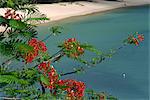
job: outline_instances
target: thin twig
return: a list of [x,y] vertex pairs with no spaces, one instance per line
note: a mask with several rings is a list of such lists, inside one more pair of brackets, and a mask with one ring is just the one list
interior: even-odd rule
[[[60,76],[71,75],[71,74],[75,74],[81,71],[85,71],[85,68],[85,67],[80,67],[82,68],[74,71],[73,71],[60,74]],[[86,67],[87,68],[95,67],[93,66],[100,63],[104,60],[106,59],[103,57],[102,56],[101,60],[100,60],[96,63],[95,64],[89,63],[84,64],[88,67]],[[123,45],[117,48],[116,50],[119,50],[126,46],[126,44],[123,44]],[[114,52],[114,54],[115,54],[115,53]]]
[[49,39],[53,34],[51,34],[49,35],[42,40],[40,41],[45,41]]
[[0,97],[0,99],[9,100],[21,100],[21,98],[19,98],[11,97],[13,98],[9,97]]
[[8,63],[13,59],[17,57],[15,56],[12,57],[1,64],[3,66]]
[[46,93],[45,92],[45,88],[42,83],[41,81],[40,83],[42,91],[42,94]]
[[[51,63],[55,63],[54,62],[59,60],[63,55],[64,57],[63,49],[60,50],[46,60],[48,61],[49,59]],[[36,68],[39,64],[39,63],[35,65],[34,68]],[[40,61],[40,63],[41,63],[41,62]]]
[[81,71],[82,71],[86,70],[82,67],[79,69],[74,71],[68,72],[63,74],[63,73],[59,75],[62,76],[73,74],[77,73]]
[[3,34],[7,31],[8,27],[8,25],[2,33]]

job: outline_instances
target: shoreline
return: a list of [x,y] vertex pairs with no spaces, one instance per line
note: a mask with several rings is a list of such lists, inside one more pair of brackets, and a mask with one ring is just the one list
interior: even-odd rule
[[[48,11],[52,14],[49,14],[45,11],[41,10],[43,9],[42,6],[38,5],[39,9],[43,14],[47,15],[48,18],[50,18],[50,20],[45,22],[45,23],[40,23],[43,24],[51,22],[58,22],[58,21],[70,18],[84,16],[93,14],[98,13],[114,10],[114,9],[125,8],[137,6],[148,5],[150,5],[150,1],[149,3],[148,0],[144,0],[146,1],[144,2],[140,0],[136,0],[139,1],[141,2],[139,2],[131,3],[130,0],[126,0],[125,2],[121,2],[107,1],[100,1],[97,3],[91,2],[93,3],[89,2],[74,2],[73,4],[63,3],[51,4],[55,6],[56,6],[57,9],[54,9],[54,11]],[[69,6],[71,7],[66,7],[66,9],[65,9],[61,9],[61,7],[59,4],[69,4],[65,6]],[[79,5],[76,9],[75,6],[76,6],[75,3],[78,3],[85,6],[79,7]],[[72,11],[73,13],[68,12],[71,11],[69,10],[67,11],[68,10],[67,9],[71,9],[75,11]],[[63,13],[60,13],[60,9],[61,11],[62,10]],[[47,9],[52,8],[54,7],[50,7]],[[60,7],[57,6],[59,5]],[[86,7],[89,6],[91,7]],[[47,5],[46,3],[45,5]],[[64,10],[65,10],[66,10],[65,12]]]
[[[143,4],[141,5],[135,5],[131,6],[121,7],[111,9],[103,11],[94,12],[83,15],[72,16],[64,18],[57,20],[53,20],[42,23],[36,25],[40,26],[45,25],[46,25],[50,23],[53,24],[54,23],[58,23],[65,20],[70,20],[75,18],[85,17],[83,16],[88,16],[96,14],[100,14],[101,13],[102,14],[106,12],[108,12],[122,8],[131,8],[132,7],[145,6],[150,4]],[[81,19],[82,19],[83,18],[81,18]]]
[[[41,25],[46,24],[52,22],[58,22],[58,21],[70,18],[90,15],[92,14],[104,12],[126,7],[126,8],[130,7],[135,6],[150,5],[150,1],[148,0],[124,0],[123,2],[113,1],[93,0],[96,2],[89,2],[85,1],[73,2],[74,3],[65,2],[49,4],[38,4],[36,5],[39,10],[41,13],[46,15],[48,19],[49,17],[50,19],[50,20],[38,23],[35,23],[40,26]],[[4,8],[0,8],[0,15],[4,15],[5,11],[5,9]],[[0,31],[3,31],[3,29],[0,25]],[[37,15],[33,15],[33,17],[38,17]]]

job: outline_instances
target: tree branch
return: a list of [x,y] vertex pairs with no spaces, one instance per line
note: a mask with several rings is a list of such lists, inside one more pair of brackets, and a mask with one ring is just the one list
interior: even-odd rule
[[42,91],[42,95],[43,94],[45,93],[45,89],[42,83],[40,82],[41,87]]
[[45,41],[51,37],[53,35],[51,34],[49,35],[42,40],[40,41]]
[[7,31],[8,27],[8,25],[2,33],[3,34]]
[[17,56],[15,56],[11,57],[10,59],[8,59],[1,64],[3,66],[8,63]]
[[11,97],[13,98],[9,97],[0,97],[0,99],[7,100],[21,100],[21,98],[19,98]]
[[[74,71],[70,71],[70,72],[62,73],[62,74],[60,74],[60,76],[71,75],[71,74],[74,74],[82,71],[85,71],[85,68],[82,67],[79,69]],[[106,57],[101,57],[101,60],[98,61],[99,61],[93,64],[92,62],[89,62],[89,63],[84,63],[86,66],[88,66],[88,68],[94,67],[94,65],[101,63],[102,61],[105,60]],[[123,48],[126,46],[126,44],[123,44],[122,46],[119,47],[116,50],[119,50]],[[87,68],[87,67],[86,68]]]
[[73,74],[86,70],[83,68],[73,71],[69,72],[63,74],[63,73],[59,75],[62,76]]

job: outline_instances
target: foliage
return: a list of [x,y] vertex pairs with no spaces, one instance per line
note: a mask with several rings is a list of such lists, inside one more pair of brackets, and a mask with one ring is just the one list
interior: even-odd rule
[[1,4],[0,2],[0,8],[11,8],[15,10],[21,10],[25,11],[23,10],[30,12],[35,12],[38,10],[34,7],[36,6],[28,5],[30,4],[34,1],[32,0],[0,0]]
[[22,79],[20,79],[16,77],[13,75],[0,75],[0,83],[4,83],[9,84],[13,83],[20,84],[28,84],[28,82]]

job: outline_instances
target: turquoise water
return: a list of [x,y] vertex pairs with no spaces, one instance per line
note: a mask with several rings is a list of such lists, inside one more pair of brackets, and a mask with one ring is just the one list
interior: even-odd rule
[[[141,6],[139,7],[135,7],[118,9],[111,11],[106,12],[87,16],[80,17],[68,19],[55,23],[56,25],[60,25],[64,27],[64,32],[66,34],[55,37],[50,38],[46,43],[49,50],[50,54],[53,54],[60,49],[55,46],[65,39],[73,37],[77,38],[80,42],[87,42],[94,45],[98,49],[107,52],[109,49],[119,47],[123,39],[127,37],[129,33],[135,32],[139,32],[145,34],[145,42],[141,43],[139,47],[131,46],[126,47],[122,49],[115,55],[110,59],[105,60],[103,63],[99,64],[94,68],[88,69],[85,73],[70,75],[61,78],[67,78],[76,79],[82,81],[86,83],[87,88],[91,88],[97,91],[104,91],[117,97],[121,100],[148,100],[149,88],[149,75],[148,71],[149,61],[148,54],[149,56],[149,34],[148,23],[150,23],[148,14],[149,6]],[[71,60],[65,57],[58,63],[53,64],[59,72],[66,72],[71,71],[74,67],[79,65],[79,63]],[[47,24],[38,27],[40,34],[39,36],[41,40],[48,35],[48,29],[51,24]],[[86,54],[85,58],[88,58],[94,55],[90,54]],[[123,78],[121,74],[126,73],[126,78]]]

